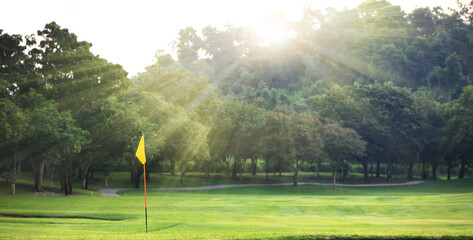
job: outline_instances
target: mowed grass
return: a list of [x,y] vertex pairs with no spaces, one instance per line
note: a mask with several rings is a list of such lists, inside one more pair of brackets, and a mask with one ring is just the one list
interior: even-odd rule
[[[262,184],[285,183],[289,183],[293,182],[293,172],[284,172],[282,176],[269,174],[267,179],[265,173],[259,173],[255,176],[248,173],[243,173],[243,179],[241,182],[239,177],[235,179],[224,173],[212,173],[210,177],[206,179],[203,173],[187,173],[182,182],[180,176],[172,176],[168,173],[153,173],[146,178],[151,178],[151,182],[146,183],[148,188],[194,187],[201,186],[207,186],[227,184]],[[88,190],[80,190],[81,184],[80,178],[73,183],[73,192],[79,194],[90,194],[90,190],[97,191],[98,189],[105,188],[105,178],[101,172],[97,172],[94,177],[89,179]],[[134,188],[134,184],[130,182],[130,172],[114,172],[110,174],[108,182],[108,188]],[[16,192],[20,194],[34,194],[33,189],[34,181],[33,173],[29,172],[23,172],[22,177],[17,180]],[[311,172],[301,172],[299,175],[299,182],[308,182],[331,183],[332,179],[331,173],[320,172],[320,177],[316,177],[315,173]],[[338,179],[336,183],[346,183],[350,184],[361,183],[365,183],[362,174],[352,173],[345,179]],[[392,183],[405,182],[410,180],[403,178],[395,178],[388,182],[385,179],[385,175],[380,178],[369,178],[370,183]],[[59,182],[55,179],[54,185],[49,185],[46,179],[43,182],[43,187],[46,191],[61,194]],[[0,179],[0,194],[8,194],[10,191],[10,186],[5,184]],[[140,187],[142,187],[143,176],[141,176]]]
[[420,238],[469,239],[473,238],[473,179],[428,182],[413,186],[356,188],[352,187],[340,187],[334,191],[328,186],[284,186],[250,187],[195,191],[148,191],[148,234],[144,233],[145,229],[144,214],[144,199],[142,190],[122,192],[122,197],[77,196],[65,197],[0,196],[0,215],[34,216],[39,218],[0,218],[0,238],[34,239],[38,238],[51,239],[210,239],[300,239],[371,238],[375,239],[394,238],[405,239]]
[[[168,173],[151,173],[151,176],[147,176],[147,178],[151,178],[151,182],[147,183],[147,187],[151,188],[166,187],[187,187],[206,186],[226,184],[263,184],[282,183],[293,182],[293,172],[286,172],[282,174],[282,176],[270,174],[266,180],[266,173],[259,173],[256,175],[252,175],[249,173],[243,173],[243,181],[240,181],[239,176],[235,179],[224,173],[212,173],[210,177],[206,179],[203,173],[187,173],[183,179],[182,183],[178,172],[176,176],[172,176]],[[109,182],[109,188],[125,188],[123,187],[133,188],[134,186],[130,181],[130,174],[127,172],[114,172],[110,174],[108,184]],[[331,173],[321,172],[320,177],[316,177],[316,174],[312,172],[300,172],[298,180],[300,182],[307,182],[332,183],[332,177]],[[365,183],[362,174],[355,173],[351,173],[344,179],[338,179],[336,183],[346,183],[350,184],[359,183]],[[89,188],[96,189],[105,188],[104,184],[105,180],[103,175],[101,173],[97,173],[94,178],[89,180]],[[383,174],[382,178],[369,178],[370,183],[390,183],[405,182],[410,180],[403,177],[399,178],[395,177],[389,182],[385,181],[385,177]],[[141,176],[140,186],[142,186],[143,176]]]

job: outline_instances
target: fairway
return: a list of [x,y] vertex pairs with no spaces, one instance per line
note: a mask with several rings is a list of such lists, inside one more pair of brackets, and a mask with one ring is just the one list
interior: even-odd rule
[[26,239],[30,238],[121,239],[250,239],[290,238],[295,239],[332,238],[374,238],[378,239],[389,238],[452,238],[465,239],[473,237],[473,180],[464,180],[428,182],[412,186],[359,188],[341,187],[334,191],[330,186],[277,186],[249,187],[193,191],[148,191],[148,223],[149,233],[145,235],[143,200],[143,190],[120,192],[121,197],[80,196],[60,197],[7,196],[0,196],[0,214],[12,216],[34,216],[38,218],[0,218],[0,238],[9,238]]

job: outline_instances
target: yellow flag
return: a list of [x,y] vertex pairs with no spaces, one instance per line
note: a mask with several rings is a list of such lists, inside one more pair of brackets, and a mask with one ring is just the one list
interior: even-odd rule
[[144,134],[143,134],[140,141],[137,149],[136,156],[140,161],[143,164],[145,164],[146,160],[145,154],[144,139]]

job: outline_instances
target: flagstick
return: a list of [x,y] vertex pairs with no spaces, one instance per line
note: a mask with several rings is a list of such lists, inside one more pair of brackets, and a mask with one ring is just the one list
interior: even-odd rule
[[145,213],[146,229],[146,233],[148,232],[147,225],[147,209],[146,190],[146,172],[145,167],[146,159],[144,141],[144,135],[143,133],[139,143],[136,154],[135,154],[138,159],[143,164],[144,178],[144,186],[145,204]]
[[146,177],[145,164],[143,164],[144,174],[144,187],[145,203],[145,213],[146,229],[146,233],[148,232],[147,225],[147,209],[146,194]]

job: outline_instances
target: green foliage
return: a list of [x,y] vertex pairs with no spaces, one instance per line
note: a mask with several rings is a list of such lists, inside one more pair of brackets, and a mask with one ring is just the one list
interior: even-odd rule
[[71,183],[73,178],[82,178],[82,188],[87,188],[90,170],[102,171],[106,176],[118,166],[130,168],[130,180],[138,188],[143,166],[136,161],[134,154],[141,134],[146,134],[147,170],[184,174],[189,171],[204,171],[208,177],[211,171],[225,171],[235,177],[248,169],[254,174],[262,165],[266,174],[294,170],[294,184],[301,167],[320,170],[323,162],[331,163],[334,174],[340,171],[345,178],[353,164],[361,164],[365,181],[369,181],[367,167],[375,165],[377,178],[385,173],[390,181],[394,166],[412,179],[415,165],[420,163],[423,176],[430,167],[434,179],[438,167],[445,164],[449,172],[459,166],[463,175],[471,164],[470,120],[468,95],[473,69],[471,14],[473,4],[461,4],[450,12],[437,8],[419,8],[407,14],[401,8],[386,1],[368,0],[352,9],[320,11],[305,7],[301,21],[289,22],[282,14],[271,16],[265,20],[279,22],[287,35],[280,43],[270,44],[249,29],[229,24],[222,28],[209,26],[200,31],[191,27],[180,30],[173,46],[177,59],[164,51],[157,51],[154,63],[130,81],[123,67],[108,62],[90,51],[92,44],[78,39],[75,34],[52,21],[32,36],[9,35],[0,30],[0,98],[1,156],[11,177],[24,159],[31,162],[40,187],[45,163],[51,182],[56,173],[63,186]]

